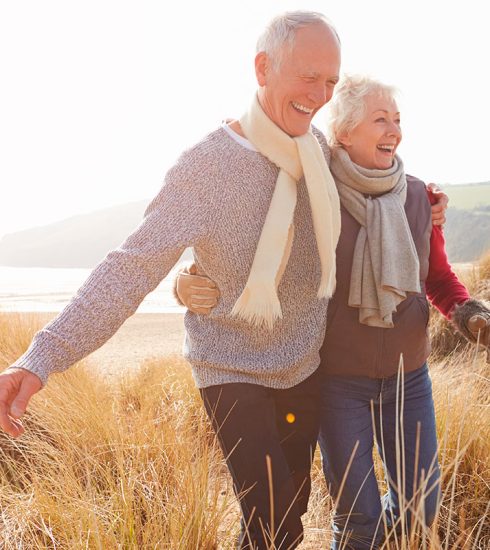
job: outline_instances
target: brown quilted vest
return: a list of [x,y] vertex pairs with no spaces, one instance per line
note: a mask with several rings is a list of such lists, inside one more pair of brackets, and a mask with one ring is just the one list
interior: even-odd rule
[[403,356],[404,370],[408,372],[423,366],[430,352],[430,346],[427,329],[429,314],[429,307],[425,292],[425,282],[428,275],[431,227],[431,209],[424,183],[413,177],[407,176],[407,196],[405,211],[419,257],[421,293],[410,296],[398,305],[397,312],[393,314],[394,328],[385,328],[371,327],[358,323],[359,310],[348,306],[348,299],[351,269],[355,243],[361,225],[343,208],[341,212],[341,233],[337,249],[337,285],[335,295],[330,301],[328,307],[326,336],[321,351],[321,368],[329,374],[378,378],[388,377],[397,373],[401,353]]

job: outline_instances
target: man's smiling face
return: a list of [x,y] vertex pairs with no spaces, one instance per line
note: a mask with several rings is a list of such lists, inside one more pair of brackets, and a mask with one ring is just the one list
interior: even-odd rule
[[280,53],[279,68],[264,51],[256,56],[256,69],[257,79],[260,86],[258,96],[261,106],[272,121],[290,136],[298,136],[307,132],[313,117],[319,109],[329,101],[339,78],[340,62],[340,46],[337,38],[331,29],[326,25],[319,23],[300,28],[296,33],[292,49],[285,44]]

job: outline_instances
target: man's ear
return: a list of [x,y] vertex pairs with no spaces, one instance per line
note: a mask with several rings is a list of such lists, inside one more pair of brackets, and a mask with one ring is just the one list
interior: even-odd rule
[[269,58],[266,52],[261,51],[257,54],[255,58],[255,69],[257,81],[260,87],[265,86],[266,82],[266,76],[269,70]]

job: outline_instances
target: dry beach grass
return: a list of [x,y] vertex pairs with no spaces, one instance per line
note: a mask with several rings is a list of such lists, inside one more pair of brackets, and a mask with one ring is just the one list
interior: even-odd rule
[[[0,434],[0,548],[113,549],[232,549],[239,527],[238,510],[223,460],[205,417],[188,365],[177,355],[163,356],[181,350],[182,316],[139,316],[131,320],[107,347],[65,373],[52,377],[47,387],[36,396],[25,419],[26,434],[16,442]],[[490,368],[483,355],[464,345],[443,353],[441,344],[431,368],[436,402],[444,485],[442,510],[433,529],[417,538],[388,543],[384,548],[477,549],[490,548]],[[325,488],[318,455],[314,463],[312,497],[305,522],[306,534],[301,550],[327,548],[332,502]],[[36,328],[46,319],[38,316],[2,314],[0,318],[0,370],[9,365],[27,346]],[[167,350],[158,347],[166,338],[173,343]],[[441,327],[436,323],[431,327],[436,341]],[[157,327],[153,336],[148,338],[149,324]],[[136,355],[126,354],[128,348],[139,350]]]

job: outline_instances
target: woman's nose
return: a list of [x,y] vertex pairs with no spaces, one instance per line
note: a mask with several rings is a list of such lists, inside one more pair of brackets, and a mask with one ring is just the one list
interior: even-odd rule
[[390,122],[390,127],[388,129],[388,134],[396,136],[397,138],[401,138],[402,132],[401,134],[401,129],[398,123],[392,122],[391,124]]

